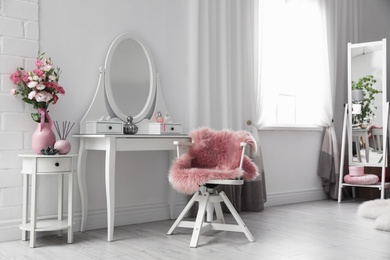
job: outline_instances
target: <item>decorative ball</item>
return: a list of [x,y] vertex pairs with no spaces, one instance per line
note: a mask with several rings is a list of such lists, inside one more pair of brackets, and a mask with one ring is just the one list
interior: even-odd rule
[[54,145],[54,148],[58,150],[60,155],[68,154],[71,149],[71,145],[69,141],[65,140],[57,140]]

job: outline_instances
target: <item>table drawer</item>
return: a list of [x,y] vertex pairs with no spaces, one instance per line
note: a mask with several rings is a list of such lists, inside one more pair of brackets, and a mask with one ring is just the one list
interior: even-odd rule
[[72,159],[70,158],[37,158],[37,171],[38,173],[57,172],[62,172],[71,171],[72,167]]
[[97,133],[114,134],[122,134],[123,130],[123,127],[121,123],[108,122],[106,123],[101,122],[97,123]]

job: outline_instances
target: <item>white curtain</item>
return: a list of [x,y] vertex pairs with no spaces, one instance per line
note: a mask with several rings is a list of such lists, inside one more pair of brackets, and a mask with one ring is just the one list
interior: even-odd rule
[[[278,79],[269,76],[276,70],[280,71],[284,62],[283,58],[287,55],[277,57],[274,52],[270,52],[270,47],[275,48],[276,43],[281,51],[294,52],[294,48],[298,50],[300,42],[308,35],[297,37],[292,36],[283,41],[279,34],[284,30],[286,25],[277,21],[278,15],[287,16],[289,12],[293,12],[292,17],[300,12],[300,17],[293,18],[284,21],[299,25],[299,20],[303,17],[307,19],[312,15],[321,18],[322,28],[308,32],[309,37],[307,41],[311,41],[310,37],[321,39],[316,46],[317,52],[307,54],[315,57],[315,61],[319,60],[322,62],[315,64],[316,69],[308,75],[307,73],[297,74],[295,78],[289,77],[284,73],[279,77],[294,81],[301,79],[309,82],[314,86],[311,90],[311,97],[316,103],[318,109],[314,109],[316,117],[316,124],[325,128],[322,148],[320,152],[320,158],[318,170],[318,174],[323,180],[324,188],[331,198],[337,198],[337,182],[340,171],[339,167],[340,163],[338,144],[333,122],[335,117],[343,113],[342,107],[335,108],[336,88],[346,88],[346,42],[356,38],[356,1],[352,0],[339,1],[335,0],[324,1],[320,0],[259,0],[259,15],[257,20],[259,34],[257,38],[258,73],[255,79],[255,86],[253,98],[256,106],[253,113],[255,115],[254,120],[258,128],[264,127],[269,119],[269,115],[273,113],[269,108],[267,96],[272,89],[263,86]],[[299,44],[290,49],[294,42]],[[309,7],[310,12],[302,11]],[[281,26],[278,31],[277,24]],[[275,43],[275,38],[280,40]],[[322,73],[314,73],[318,70]],[[292,64],[287,63],[291,68]],[[310,23],[308,19],[306,23]]]
[[323,12],[323,16],[325,28],[328,38],[327,42],[328,46],[329,60],[330,96],[327,96],[322,105],[324,107],[322,115],[320,125],[325,127],[324,137],[320,154],[320,158],[318,170],[318,175],[322,177],[324,189],[328,193],[330,198],[337,199],[338,185],[338,179],[343,177],[343,169],[339,169],[340,161],[345,159],[340,157],[338,149],[338,145],[333,122],[337,113],[342,118],[344,110],[342,106],[336,107],[335,106],[337,100],[335,96],[336,89],[342,90],[343,88],[347,93],[347,42],[356,41],[357,37],[357,2],[353,0],[340,1],[334,0],[331,1],[319,1],[319,5]]
[[253,28],[254,0],[212,0],[206,1],[190,0],[190,69],[189,73],[190,99],[190,130],[202,126],[208,126],[215,129],[223,129],[227,128],[235,130],[243,129],[247,120],[251,118],[251,106],[250,98],[254,83],[254,78]]
[[[247,121],[254,118],[256,103],[253,93],[257,73],[256,62],[257,58],[255,45],[256,29],[255,17],[257,13],[257,0],[190,0],[190,84],[190,119],[190,129],[206,126],[216,129],[227,129],[238,130],[247,128]],[[245,182],[242,187],[221,187],[226,193],[238,211],[242,210],[249,211],[258,211],[263,209],[266,196],[264,173],[261,152],[251,156],[259,168],[260,177],[251,182]],[[258,142],[257,128],[250,126],[253,133]]]

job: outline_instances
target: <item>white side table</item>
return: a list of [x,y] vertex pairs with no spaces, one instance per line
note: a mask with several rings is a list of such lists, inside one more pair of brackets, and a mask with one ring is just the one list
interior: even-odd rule
[[[77,154],[56,155],[24,154],[19,156],[23,158],[22,164],[23,184],[23,199],[22,222],[20,228],[22,231],[22,240],[27,240],[27,232],[30,231],[30,247],[35,247],[36,239],[36,232],[43,231],[59,231],[59,236],[62,236],[62,230],[67,229],[67,243],[73,243],[73,181],[76,165]],[[45,175],[58,175],[58,210],[57,219],[53,219],[37,220],[36,205],[37,207],[37,182],[38,176],[42,176]],[[68,215],[67,219],[63,219],[63,179],[64,175],[68,175]],[[31,179],[30,218],[28,220],[29,193],[28,191],[30,178]]]

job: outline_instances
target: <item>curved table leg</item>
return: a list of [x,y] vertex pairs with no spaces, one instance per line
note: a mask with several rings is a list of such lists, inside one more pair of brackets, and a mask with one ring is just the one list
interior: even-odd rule
[[85,139],[81,137],[80,142],[79,153],[77,165],[78,172],[77,173],[78,184],[80,193],[81,203],[81,226],[80,230],[81,232],[85,231],[86,227],[86,223],[88,211],[88,198],[87,194],[86,177],[86,168],[87,150],[85,147]]
[[108,237],[108,241],[112,241],[113,239],[114,226],[115,212],[115,165],[116,155],[115,138],[107,138],[106,149],[105,173],[106,188],[107,210],[108,228],[107,226]]

